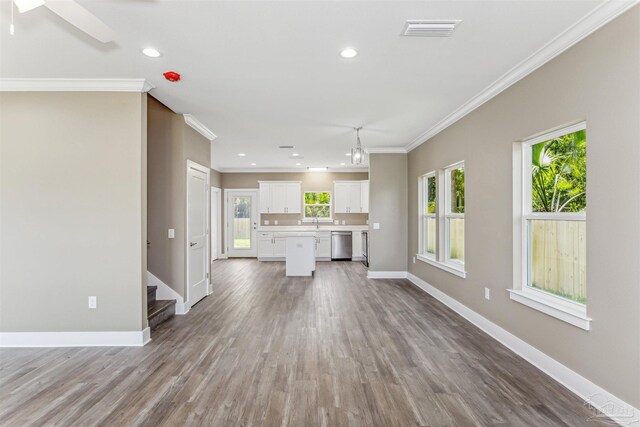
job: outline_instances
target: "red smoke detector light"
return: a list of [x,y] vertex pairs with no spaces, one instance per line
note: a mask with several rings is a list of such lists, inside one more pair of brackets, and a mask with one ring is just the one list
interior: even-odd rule
[[179,82],[181,78],[180,74],[176,72],[172,71],[168,71],[168,72],[163,73],[163,75],[168,81],[173,82]]

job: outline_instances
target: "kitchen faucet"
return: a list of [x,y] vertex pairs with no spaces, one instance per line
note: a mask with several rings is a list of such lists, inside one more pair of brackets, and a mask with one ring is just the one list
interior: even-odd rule
[[317,224],[316,225],[316,229],[319,229],[319,221],[317,216],[313,218],[313,223]]

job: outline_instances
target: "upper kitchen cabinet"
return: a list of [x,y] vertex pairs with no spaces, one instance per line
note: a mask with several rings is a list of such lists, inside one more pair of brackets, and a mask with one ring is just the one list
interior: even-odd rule
[[259,181],[260,213],[275,214],[289,213],[294,214],[300,214],[302,204],[301,185],[301,181]]
[[368,193],[369,181],[335,181],[334,184],[335,205],[334,210],[335,213],[368,213]]

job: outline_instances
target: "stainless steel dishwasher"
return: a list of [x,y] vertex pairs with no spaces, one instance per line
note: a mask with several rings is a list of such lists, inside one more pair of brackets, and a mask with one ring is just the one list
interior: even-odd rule
[[332,247],[331,256],[332,260],[352,260],[352,231],[333,231],[331,234]]

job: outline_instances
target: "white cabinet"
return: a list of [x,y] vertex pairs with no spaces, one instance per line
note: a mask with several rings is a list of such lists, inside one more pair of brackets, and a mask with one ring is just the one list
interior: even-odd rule
[[368,180],[366,181],[362,181],[361,186],[361,212],[364,213],[369,213],[369,182]]
[[330,260],[331,256],[331,232],[318,232],[316,235],[316,259],[326,259]]
[[275,214],[288,213],[297,214],[301,213],[302,198],[301,189],[301,182],[275,181],[259,181],[260,213]]
[[[368,181],[335,181],[334,183],[335,213],[368,213]],[[363,199],[363,193],[367,195]]]
[[282,258],[286,257],[286,243],[287,239],[284,237],[274,237],[273,252],[273,256],[277,258]]
[[299,214],[302,212],[302,197],[301,182],[295,183],[287,183],[285,187],[285,197],[286,201],[285,205],[286,213],[290,213]]
[[361,260],[363,255],[362,248],[362,231],[352,231],[352,260]]
[[286,255],[286,237],[278,237],[272,233],[268,232],[260,232],[258,235],[258,259],[283,259]]

